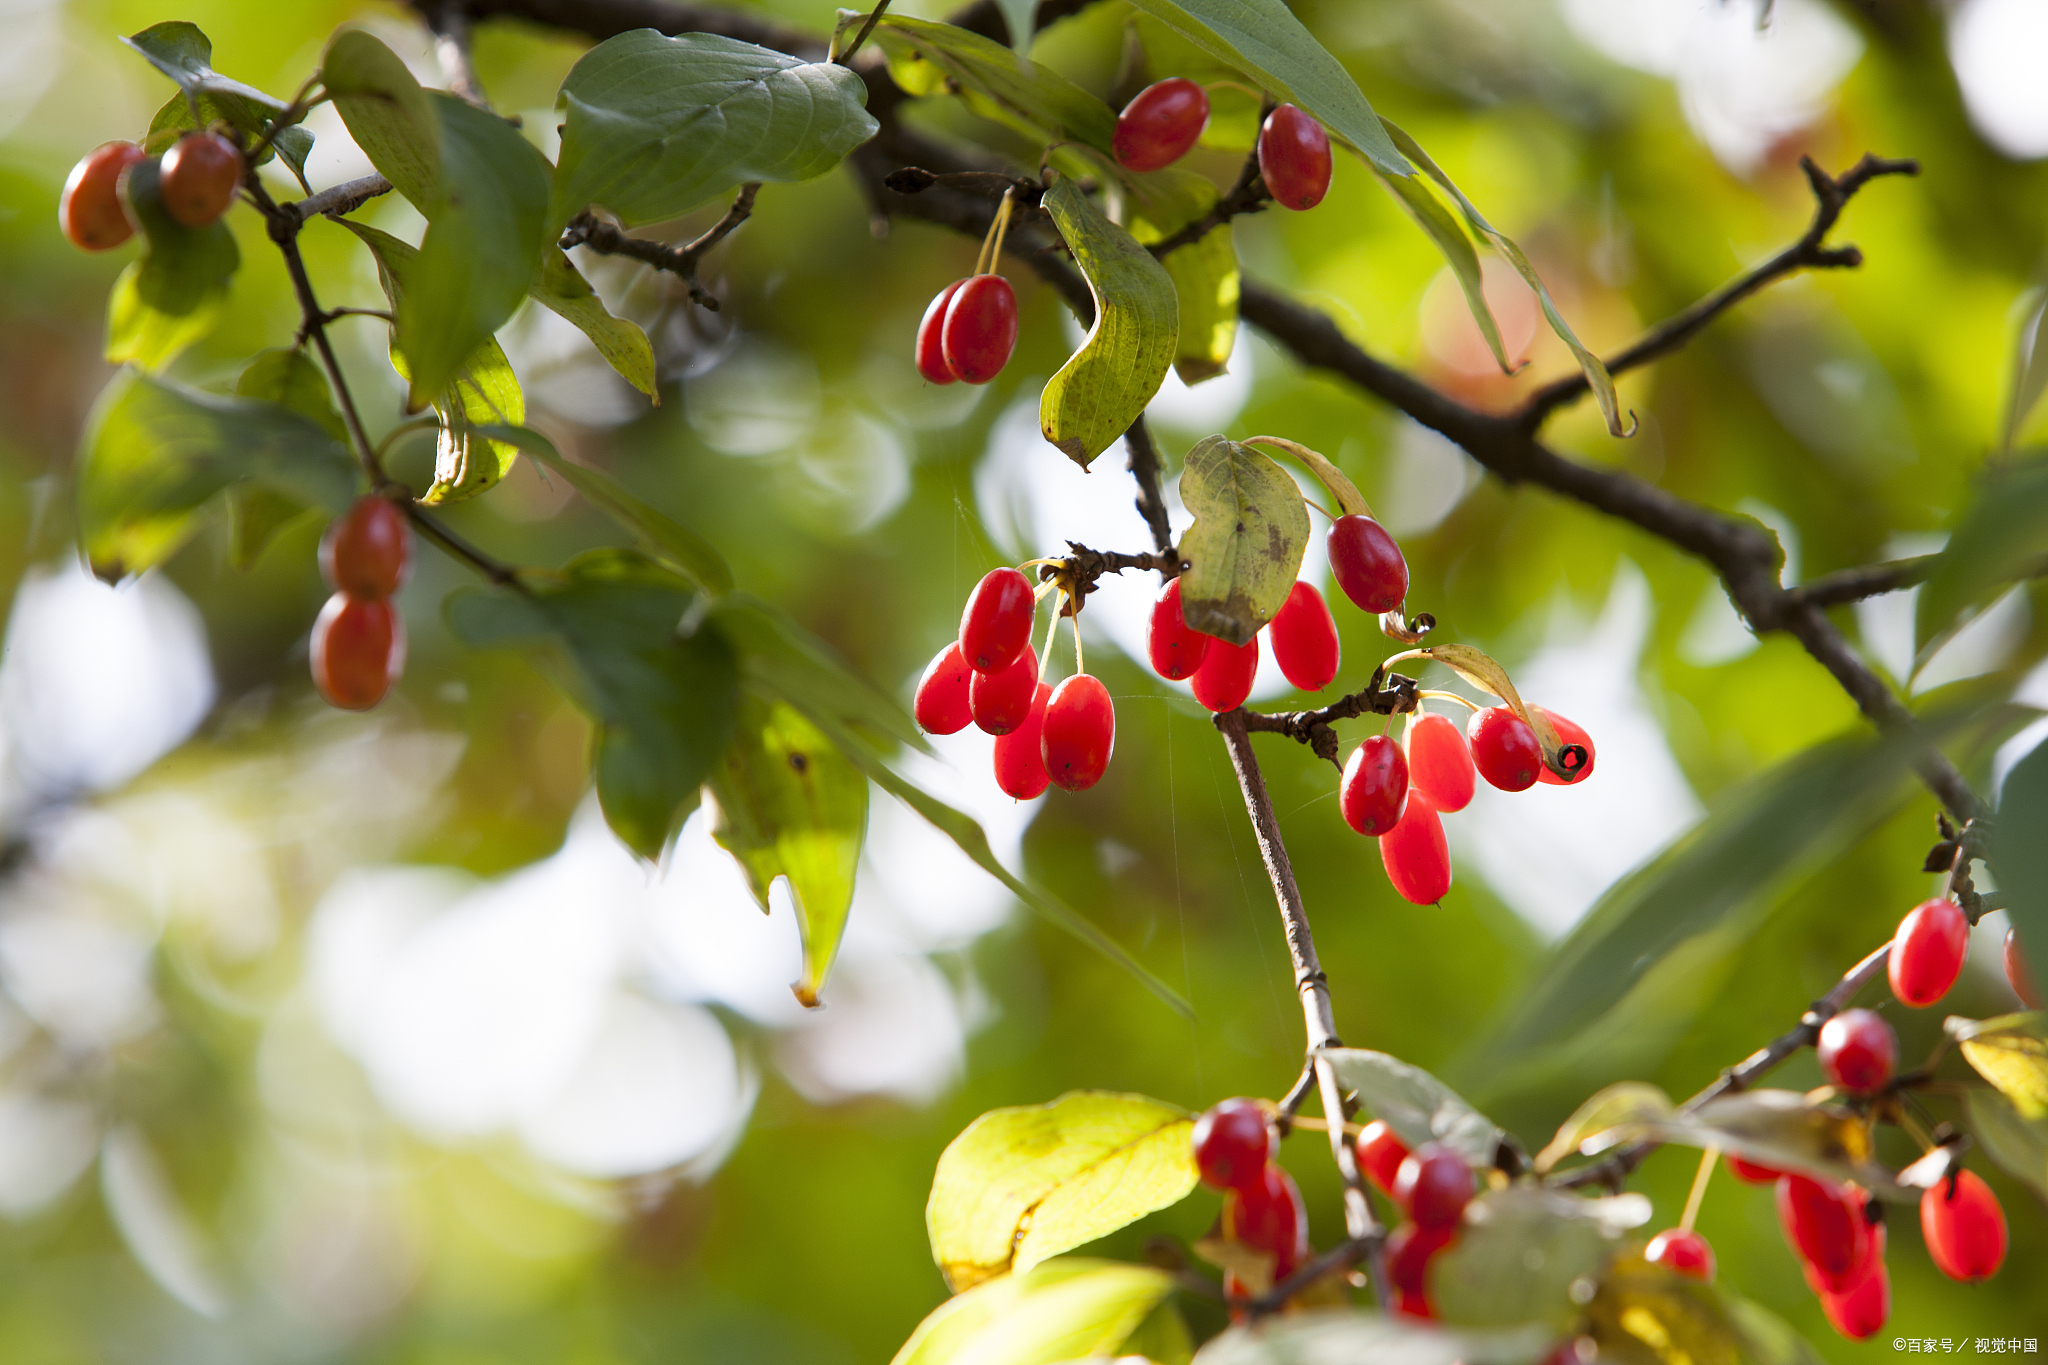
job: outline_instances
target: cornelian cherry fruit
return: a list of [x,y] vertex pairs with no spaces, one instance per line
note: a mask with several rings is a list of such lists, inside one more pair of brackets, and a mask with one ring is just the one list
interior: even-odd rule
[[1113,752],[1115,720],[1113,704],[1107,689],[1096,677],[1083,673],[1068,677],[1053,690],[1044,710],[1042,753],[1044,767],[1052,782],[1068,791],[1081,791],[1096,785],[1105,772]]
[[948,307],[954,295],[967,280],[963,279],[947,285],[930,303],[918,327],[915,343],[915,363],[921,375],[929,382],[942,385],[956,383],[959,377],[946,361],[942,341],[942,329]]
[[1476,711],[1468,722],[1467,734],[1476,770],[1491,784],[1504,791],[1520,792],[1534,785],[1544,768],[1541,748],[1533,729],[1507,706],[1497,706]]
[[1408,765],[1399,745],[1387,736],[1370,736],[1354,750],[1343,771],[1339,788],[1340,810],[1347,823],[1358,833],[1372,837],[1384,836],[1399,824],[1409,795]]
[[993,673],[974,672],[969,684],[970,711],[976,725],[986,733],[999,736],[1008,735],[1024,724],[1030,712],[1038,683],[1039,668],[1035,654],[1028,646],[1008,667]]
[[1995,1194],[1983,1180],[1968,1169],[1957,1169],[1945,1180],[1922,1194],[1920,1208],[1923,1236],[1933,1262],[1948,1277],[1966,1283],[1980,1282],[1996,1274],[2004,1259],[2008,1241],[2007,1222]]
[[1014,289],[1002,275],[982,273],[959,283],[945,310],[940,336],[944,361],[957,378],[971,384],[986,384],[997,376],[1010,358],[1020,329]]
[[1730,1154],[1725,1154],[1724,1159],[1730,1173],[1743,1182],[1754,1185],[1773,1184],[1786,1173],[1752,1162]]
[[1356,1140],[1356,1153],[1361,1172],[1377,1188],[1390,1197],[1401,1165],[1409,1155],[1409,1150],[1396,1133],[1383,1121],[1377,1120],[1365,1126]]
[[1184,615],[1180,580],[1176,578],[1167,583],[1155,598],[1148,624],[1147,641],[1148,658],[1155,671],[1163,678],[1174,681],[1188,679],[1200,667],[1214,638],[1187,626]]
[[1589,777],[1593,769],[1595,753],[1590,735],[1581,727],[1548,708],[1532,708],[1543,712],[1557,732],[1562,744],[1566,746],[1566,762],[1570,760],[1571,754],[1569,746],[1578,746],[1583,749],[1583,759],[1569,777],[1562,777],[1551,770],[1547,764],[1539,769],[1538,782],[1554,785],[1576,785]]
[[1009,667],[1028,647],[1035,611],[1035,600],[1030,582],[1021,571],[1006,567],[992,570],[981,579],[965,603],[958,640],[965,660],[977,672],[990,673]]
[[1709,1283],[1715,1278],[1716,1266],[1711,1247],[1701,1235],[1691,1230],[1671,1229],[1658,1234],[1648,1243],[1644,1255],[1646,1261],[1664,1266],[1675,1273]]
[[1293,687],[1306,691],[1318,691],[1328,686],[1338,673],[1342,652],[1335,621],[1319,590],[1307,583],[1298,580],[1266,628],[1276,662]]
[[1796,1173],[1780,1177],[1776,1187],[1776,1206],[1783,1232],[1821,1292],[1842,1293],[1855,1287],[1868,1267],[1873,1245],[1870,1226],[1865,1217],[1863,1198],[1855,1186],[1833,1186]]
[[1326,540],[1332,575],[1346,596],[1362,610],[1375,615],[1400,607],[1407,594],[1410,579],[1406,561],[1394,539],[1376,520],[1356,513],[1335,519]]
[[1137,94],[1119,113],[1112,138],[1112,150],[1118,163],[1130,170],[1144,172],[1161,169],[1180,159],[1196,144],[1211,114],[1207,94],[1202,86],[1187,78],[1175,77],[1156,82]]
[[1299,1265],[1307,1250],[1307,1219],[1305,1205],[1296,1183],[1281,1167],[1269,1161],[1251,1180],[1232,1188],[1225,1201],[1232,1237],[1246,1246],[1275,1256],[1274,1279],[1284,1278]]
[[1452,872],[1447,842],[1436,810],[1425,793],[1411,788],[1406,809],[1395,828],[1380,838],[1380,853],[1391,884],[1403,898],[1417,905],[1439,903],[1452,884]]
[[[1888,1319],[1890,1304],[1889,1279],[1884,1259],[1885,1230],[1881,1224],[1874,1231],[1872,1251],[1864,1272],[1856,1283],[1839,1292],[1820,1290],[1819,1294],[1824,1313],[1839,1333],[1853,1340],[1864,1340],[1876,1334]],[[1809,1267],[1809,1281],[1813,1278]]]
[[1242,705],[1250,693],[1257,670],[1259,655],[1259,638],[1255,635],[1244,646],[1234,646],[1220,639],[1213,639],[1202,662],[1190,679],[1195,698],[1205,708],[1216,713],[1231,711]]
[[75,246],[88,251],[105,251],[128,241],[135,230],[118,195],[118,178],[128,167],[147,158],[142,147],[127,141],[109,141],[90,152],[73,167],[64,186],[59,205],[59,223],[65,235]]
[[1202,1181],[1216,1189],[1240,1188],[1256,1181],[1271,1157],[1273,1145],[1267,1114],[1254,1100],[1234,1097],[1209,1108],[1196,1122],[1192,1134],[1194,1156]]
[[2043,1000],[2026,961],[2023,946],[2015,930],[2009,929],[2003,945],[2003,967],[2009,983],[2016,994],[2031,1009],[2042,1009]]
[[330,597],[317,618],[311,634],[311,672],[317,688],[328,703],[344,710],[366,710],[376,706],[403,671],[405,638],[402,619],[388,599],[357,599],[339,591]]
[[1870,1010],[1856,1009],[1842,1012],[1827,1021],[1821,1029],[1816,1048],[1823,1073],[1830,1083],[1853,1093],[1866,1094],[1882,1089],[1892,1076],[1897,1060],[1897,1037],[1888,1022]]
[[230,206],[245,169],[242,153],[229,140],[213,132],[196,131],[185,134],[162,158],[158,192],[165,211],[180,224],[195,229],[206,227],[219,219]]
[[1395,1310],[1405,1316],[1427,1320],[1436,1318],[1434,1307],[1428,1295],[1427,1270],[1430,1261],[1455,1241],[1456,1226],[1429,1228],[1409,1220],[1393,1228],[1386,1245],[1388,1281],[1396,1297]]
[[1042,757],[1042,738],[1047,703],[1053,691],[1049,685],[1037,682],[1029,711],[1023,723],[1014,730],[995,739],[993,750],[993,769],[999,788],[1017,801],[1034,799],[1045,791],[1050,781]]
[[1472,1195],[1473,1181],[1471,1169],[1459,1155],[1441,1144],[1428,1143],[1412,1152],[1400,1167],[1391,1196],[1409,1215],[1414,1222],[1425,1228],[1455,1227]]
[[1966,959],[1970,928],[1966,914],[1956,902],[1943,898],[1924,901],[1901,920],[1893,940],[1888,960],[1888,976],[1895,998],[1912,1008],[1925,1008],[1937,1002],[1954,986]]
[[359,598],[382,598],[392,596],[406,580],[411,563],[412,537],[404,512],[390,499],[372,494],[359,498],[348,513],[331,523],[319,547],[322,573],[332,587]]
[[1420,711],[1411,715],[1405,737],[1411,786],[1425,793],[1440,813],[1453,813],[1467,806],[1475,793],[1475,766],[1464,734],[1448,716]]
[[1257,152],[1262,178],[1275,201],[1290,210],[1308,210],[1321,202],[1329,187],[1334,166],[1328,135],[1320,123],[1294,105],[1282,103],[1268,116],[1258,138]]
[[921,728],[933,735],[951,735],[963,729],[971,722],[970,683],[973,675],[956,641],[951,643],[932,660],[923,674],[915,694],[914,715]]

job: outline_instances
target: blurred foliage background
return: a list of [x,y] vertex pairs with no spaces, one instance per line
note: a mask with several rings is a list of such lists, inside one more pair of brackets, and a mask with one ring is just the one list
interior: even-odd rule
[[[696,817],[660,874],[635,866],[585,797],[586,723],[521,659],[458,647],[438,611],[465,571],[426,549],[402,600],[413,643],[403,691],[367,717],[327,712],[308,685],[305,637],[322,595],[309,522],[237,574],[220,527],[149,579],[106,590],[82,575],[69,535],[67,468],[97,390],[104,293],[131,250],[80,256],[55,231],[55,201],[69,164],[102,139],[137,136],[171,89],[117,38],[170,17],[199,22],[228,75],[289,95],[337,23],[365,23],[438,84],[424,31],[398,5],[347,0],[5,0],[0,83],[0,596],[10,603],[0,683],[0,1358],[7,1361],[880,1362],[944,1294],[923,1237],[922,1205],[937,1152],[976,1113],[1085,1086],[1142,1091],[1197,1108],[1231,1094],[1279,1095],[1299,1069],[1300,1028],[1277,919],[1220,743],[1194,704],[1131,661],[1150,585],[1107,580],[1084,617],[1122,729],[1109,778],[1087,794],[1008,804],[968,737],[919,775],[980,814],[1002,854],[1102,925],[1195,1003],[1192,1025],[1007,896],[880,793],[846,955],[818,1015],[795,1007],[796,935],[785,906],[763,920]],[[1787,580],[1936,546],[1998,435],[2015,340],[2048,225],[2042,10],[2024,0],[1779,0],[1768,28],[1746,0],[1304,0],[1302,17],[1536,261],[1587,342],[1608,349],[1799,235],[1812,210],[1798,155],[1839,170],[1865,151],[1922,159],[1924,175],[1865,190],[1841,229],[1869,263],[1776,287],[1621,389],[1643,429],[1618,442],[1582,407],[1551,429],[1565,449],[1764,521],[1787,545]],[[1436,437],[1247,337],[1226,377],[1162,394],[1152,415],[1171,462],[1208,431],[1281,433],[1334,455],[1406,544],[1419,608],[1511,664],[1525,693],[1593,730],[1600,766],[1587,786],[1479,802],[1451,821],[1459,877],[1441,908],[1407,906],[1335,811],[1333,772],[1278,740],[1261,750],[1349,1041],[1434,1068],[1536,1147],[1583,1096],[1622,1076],[1689,1093],[1786,1026],[1924,895],[1934,802],[1915,790],[1884,825],[1779,889],[1758,929],[1699,938],[1570,1045],[1503,1067],[1491,1031],[1556,934],[1736,781],[1861,720],[1793,641],[1750,638],[1702,565],[1546,494],[1501,486]],[[1036,393],[1077,335],[1056,299],[1018,269],[1025,338],[987,390],[922,386],[909,341],[928,297],[971,267],[975,244],[914,223],[885,230],[838,175],[770,190],[714,261],[723,312],[692,311],[666,281],[613,261],[584,262],[610,303],[654,336],[665,385],[653,411],[556,320],[529,308],[505,334],[540,428],[715,541],[739,574],[904,698],[982,572],[1073,540],[1136,551],[1145,534],[1115,457],[1083,476],[1036,436]],[[1570,363],[1504,277],[1498,305],[1533,364],[1515,381],[1492,371],[1432,247],[1349,160],[1321,209],[1238,221],[1246,269],[1328,309],[1368,347],[1481,404],[1503,406]],[[1893,1324],[1861,1348],[1830,1333],[1778,1233],[1768,1192],[1718,1177],[1700,1219],[1728,1281],[1801,1327],[1830,1360],[1876,1359],[1897,1337],[2048,1336],[2048,1214],[2028,1190],[1987,1170],[2013,1221],[2006,1273],[1971,1290],[1933,1272],[1911,1216],[1892,1220]],[[2048,706],[2040,590],[2006,596],[1918,676],[1916,703],[2009,697]],[[597,514],[523,464],[502,490],[450,513],[457,528],[503,558],[546,565],[617,536]],[[189,382],[224,387],[255,348],[290,344],[299,316],[255,215],[238,212],[244,266],[224,325],[177,366]],[[1148,21],[1107,0],[1041,35],[1037,56],[1107,95],[1132,31],[1158,74],[1216,74]],[[546,147],[554,91],[583,44],[527,26],[487,24],[476,39],[486,87]],[[1925,1015],[1888,1008],[1910,1058],[1933,1044],[1942,1014],[2007,1011],[1994,915],[1955,994]],[[347,232],[315,223],[301,240],[328,305],[378,300],[369,256]],[[336,332],[373,428],[400,417],[379,323]],[[1900,679],[1911,669],[1910,595],[1844,612],[1869,657]],[[1322,1245],[1342,1235],[1334,1173],[1314,1134],[1287,1151]],[[1215,1213],[1205,1193],[1112,1239],[1123,1256],[1153,1232],[1197,1236]],[[1675,1223],[1695,1157],[1656,1155],[1636,1182]],[[323,109],[315,186],[369,169]],[[1980,791],[2024,742],[1998,733],[1957,747]],[[1341,612],[1352,687],[1390,647],[1355,613]],[[755,5],[822,31],[833,11],[816,0]],[[420,224],[394,196],[363,216],[411,238]],[[1194,158],[1228,184],[1244,139]],[[426,471],[424,442],[399,446],[400,474]],[[1781,1082],[1818,1084],[1810,1053]]]

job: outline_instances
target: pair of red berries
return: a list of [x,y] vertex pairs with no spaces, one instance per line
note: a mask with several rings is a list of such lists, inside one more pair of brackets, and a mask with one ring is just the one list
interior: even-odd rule
[[1392,1230],[1387,1243],[1387,1272],[1396,1312],[1413,1318],[1432,1319],[1437,1315],[1427,1287],[1427,1268],[1434,1258],[1454,1244],[1465,1208],[1473,1196],[1473,1172],[1461,1157],[1441,1144],[1429,1143],[1411,1152],[1384,1121],[1374,1121],[1362,1130],[1355,1143],[1360,1172],[1407,1216]]
[[1011,284],[1000,274],[982,273],[951,283],[932,300],[918,328],[915,347],[916,368],[927,381],[942,385],[962,381],[977,385],[989,383],[1001,372],[1013,352],[1019,331],[1017,300]]
[[[1212,712],[1221,713],[1236,709],[1248,698],[1258,668],[1260,649],[1257,635],[1240,647],[1189,627],[1185,620],[1180,579],[1169,580],[1156,597],[1148,624],[1147,643],[1148,659],[1159,676],[1172,681],[1189,681],[1198,702]],[[1335,680],[1342,654],[1335,621],[1322,595],[1310,583],[1296,582],[1282,606],[1264,628],[1281,671],[1295,687],[1318,692]]]
[[[148,156],[142,147],[130,142],[112,140],[81,159],[71,171],[60,198],[59,221],[64,234],[77,247],[90,251],[108,250],[127,241],[136,230],[118,193],[122,175]],[[157,193],[165,210],[174,220],[189,228],[202,228],[219,219],[231,204],[245,168],[242,153],[232,142],[214,132],[189,132],[162,157]]]
[[1817,1295],[1830,1322],[1846,1337],[1860,1341],[1877,1333],[1889,1315],[1889,1280],[1885,1262],[1885,1228],[1867,1217],[1868,1196],[1854,1184],[1833,1185],[1797,1173],[1780,1175],[1776,1183],[1776,1208],[1785,1238],[1800,1260],[1809,1287]]
[[390,600],[409,574],[412,536],[403,512],[390,499],[375,494],[360,498],[346,515],[331,525],[321,544],[320,558],[323,575],[336,590],[323,607],[311,632],[311,671],[316,686],[328,703],[345,710],[367,710],[378,704],[403,671],[406,646],[403,619]]
[[[1237,1098],[1224,1101],[1202,1114],[1190,1137],[1197,1168],[1203,1182],[1225,1193],[1224,1229],[1231,1241],[1274,1258],[1272,1278],[1277,1284],[1293,1273],[1311,1256],[1305,1205],[1293,1179],[1274,1161],[1273,1135],[1265,1108],[1252,1099]],[[1226,1294],[1244,1298],[1243,1288],[1234,1275],[1226,1275]]]
[[[1195,146],[1207,124],[1211,110],[1205,89],[1190,79],[1175,77],[1154,83],[1134,97],[1119,113],[1112,139],[1112,152],[1121,166],[1138,173],[1159,170],[1179,160]],[[1293,104],[1280,104],[1263,122],[1256,149],[1262,177],[1274,200],[1290,210],[1313,208],[1327,194],[1334,163],[1327,133],[1318,122]]]
[[913,713],[929,734],[952,735],[971,722],[997,738],[992,762],[999,787],[1017,800],[1039,796],[1050,782],[1072,792],[1095,786],[1106,770],[1114,749],[1114,706],[1105,686],[1094,676],[1079,672],[1052,688],[1039,681],[1039,662],[1029,642],[1037,601],[1029,580],[1015,568],[999,568],[984,576],[965,604],[958,638],[933,659],[917,687]]

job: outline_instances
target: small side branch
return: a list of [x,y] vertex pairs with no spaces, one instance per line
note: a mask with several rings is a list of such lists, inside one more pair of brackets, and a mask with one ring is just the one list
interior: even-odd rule
[[602,254],[625,256],[680,277],[693,301],[711,311],[719,311],[719,301],[700,286],[696,272],[704,256],[751,215],[760,184],[756,182],[743,185],[723,217],[702,235],[681,247],[632,237],[618,227],[595,217],[587,209],[572,219],[558,244],[565,250],[580,245]]
[[301,226],[316,216],[347,214],[370,200],[391,192],[394,188],[382,175],[374,174],[329,188],[300,200],[279,206],[282,210],[295,216]]
[[1309,746],[1318,756],[1338,764],[1339,742],[1332,723],[1369,715],[1392,715],[1415,711],[1420,701],[1417,680],[1398,673],[1388,675],[1383,667],[1377,670],[1366,688],[1316,710],[1268,713],[1241,710],[1232,715],[1241,715],[1245,730],[1281,734]]
[[[1162,462],[1142,412],[1127,430],[1124,439],[1128,455],[1128,468],[1140,488],[1135,504],[1150,530],[1156,549],[1163,554],[1173,550],[1172,535],[1162,487]],[[1174,555],[1174,564],[1170,571],[1162,567],[1161,571],[1176,575],[1180,571],[1178,557]]]
[[1162,259],[1176,249],[1202,239],[1211,231],[1238,216],[1262,211],[1273,202],[1261,175],[1257,155],[1255,150],[1246,160],[1235,185],[1207,213],[1147,248],[1155,257]]

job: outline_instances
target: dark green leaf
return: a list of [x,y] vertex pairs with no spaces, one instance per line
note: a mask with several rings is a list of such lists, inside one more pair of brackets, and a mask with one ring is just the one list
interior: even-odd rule
[[322,81],[353,138],[375,168],[425,216],[443,197],[439,123],[426,93],[395,53],[367,31],[345,28],[333,38],[322,61]]
[[540,278],[529,291],[533,299],[581,329],[606,361],[628,382],[659,404],[654,355],[646,334],[636,323],[614,317],[563,251],[553,247],[546,252]]
[[[216,72],[211,66],[212,43],[196,25],[178,20],[155,25],[123,40],[179,85],[181,94],[165,105],[153,119],[143,146],[153,154],[161,154],[184,131],[222,120],[242,132],[251,144],[264,134],[273,120],[289,107],[285,102]],[[284,129],[271,144],[304,185],[304,162],[313,144],[313,136],[301,126]]]
[[195,230],[176,222],[162,207],[158,190],[160,163],[150,159],[133,165],[120,182],[124,202],[140,226],[145,244],[143,256],[124,269],[114,286],[108,301],[106,359],[116,363],[130,362],[153,371],[161,368],[214,327],[225,301],[230,281],[240,263],[238,246],[223,220]]
[[[347,444],[346,429],[332,402],[331,389],[321,368],[301,350],[274,349],[259,352],[239,378],[235,390],[238,396],[271,401],[316,421],[337,443]],[[247,571],[281,530],[309,511],[302,503],[266,486],[253,484],[232,488],[228,494],[230,517],[230,564],[239,571]]]
[[816,718],[826,717],[867,737],[871,748],[879,741],[894,741],[928,754],[932,751],[920,728],[898,702],[859,676],[822,641],[781,610],[766,601],[742,593],[730,595],[713,614],[716,625],[741,654],[747,676]]
[[1479,1194],[1468,1206],[1455,1243],[1430,1261],[1428,1276],[1431,1295],[1444,1321],[1472,1326],[1513,1327],[1540,1321],[1559,1331],[1566,1329],[1581,1311],[1574,1294],[1575,1281],[1595,1279],[1620,1250],[1624,1233],[1650,1219],[1650,1201],[1637,1193],[1590,1199],[1538,1186],[1523,1185]]
[[628,227],[674,218],[745,182],[807,180],[823,174],[875,133],[877,124],[865,111],[866,87],[846,66],[802,60],[726,37],[696,33],[669,37],[641,28],[605,40],[581,57],[562,85],[560,99],[567,112],[549,221],[554,232],[584,208],[600,204]]
[[1390,1318],[1366,1311],[1326,1310],[1270,1316],[1254,1327],[1232,1327],[1205,1344],[1195,1357],[1195,1365],[1333,1365],[1370,1362],[1374,1365],[1460,1365],[1481,1360],[1491,1365],[1531,1365],[1555,1347],[1555,1332],[1536,1325],[1511,1332],[1463,1329],[1406,1318]]
[[2005,898],[2008,917],[2017,931],[2034,982],[2048,982],[2048,743],[2036,747],[2008,771],[2000,795],[1997,816],[1990,835],[1990,862]]
[[1372,1115],[1388,1124],[1411,1149],[1431,1141],[1446,1145],[1478,1169],[1492,1168],[1503,1131],[1430,1073],[1383,1053],[1364,1049],[1332,1048],[1322,1054],[1330,1059],[1345,1090],[1355,1092]]
[[1286,600],[1298,575],[1310,528],[1303,496],[1291,477],[1265,454],[1219,435],[1205,438],[1188,453],[1179,483],[1180,500],[1195,518],[1178,547],[1189,567],[1181,576],[1184,618],[1190,627],[1240,646],[1252,639]]
[[2048,454],[2036,451],[2009,461],[1985,466],[1974,498],[1961,518],[1917,598],[1915,627],[1918,667],[1924,665],[1971,613],[2016,579],[2033,572],[2048,550]]
[[891,1365],[1041,1365],[1109,1356],[1133,1335],[1173,1290],[1173,1280],[1165,1271],[1126,1263],[1070,1258],[1046,1262],[1028,1274],[999,1276],[954,1297],[927,1316],[894,1358]]
[[792,988],[803,1005],[815,1008],[844,931],[868,815],[869,783],[800,712],[786,703],[742,697],[735,739],[709,778],[709,787],[717,802],[714,838],[737,860],[764,915],[769,909],[769,891],[777,877],[787,878],[803,944],[804,978]]
[[194,530],[202,509],[222,491],[248,479],[260,482],[302,504],[340,513],[351,503],[357,487],[354,468],[344,447],[314,421],[277,403],[205,393],[131,371],[116,376],[96,405],[79,459],[77,489],[80,536],[95,573],[110,581],[145,570],[170,556]]

